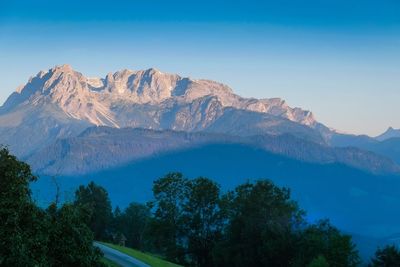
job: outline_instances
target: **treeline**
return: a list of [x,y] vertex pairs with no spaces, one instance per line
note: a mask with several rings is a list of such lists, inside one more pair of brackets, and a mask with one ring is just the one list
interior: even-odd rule
[[172,173],[154,182],[153,188],[154,200],[146,204],[132,203],[122,212],[118,207],[111,213],[111,204],[104,189],[92,183],[87,186],[81,186],[76,193],[76,204],[92,207],[92,216],[91,227],[98,239],[119,243],[126,241],[127,246],[161,255],[171,261],[187,266],[352,266],[356,266],[361,262],[350,236],[341,233],[327,221],[321,221],[316,224],[308,224],[305,220],[304,213],[290,197],[290,193],[288,189],[278,187],[269,181],[259,181],[238,186],[235,190],[222,194],[219,185],[206,178],[187,179],[181,173]]
[[[19,161],[6,150],[2,148],[0,155],[0,266],[104,266],[101,262],[101,253],[93,247],[93,240],[112,242],[159,255],[171,261],[187,266],[307,266],[311,267],[359,266],[360,260],[350,236],[343,234],[326,220],[313,224],[306,223],[305,214],[291,198],[289,189],[276,187],[272,182],[265,180],[240,185],[232,191],[222,193],[219,185],[207,178],[186,179],[181,173],[171,173],[155,181],[153,187],[153,201],[145,204],[132,203],[123,210],[118,208],[113,209],[106,190],[92,182],[77,189],[73,202],[58,205],[57,200],[46,209],[39,208],[32,200],[28,184],[36,180],[27,164]],[[369,266],[400,266],[400,253],[396,247],[390,246],[378,250]]]
[[[113,211],[106,190],[93,182],[78,189],[75,196],[75,205],[86,207],[91,211],[91,228],[98,240],[107,241],[160,255],[169,260],[187,266],[277,266],[340,267],[361,265],[360,258],[350,236],[342,233],[325,219],[313,225],[305,221],[305,212],[298,207],[297,203],[290,199],[290,190],[276,186],[268,180],[263,180],[238,186],[235,190],[223,194],[218,184],[207,178],[186,179],[181,173],[170,173],[154,182],[153,189],[154,201],[144,204],[132,203],[122,211],[118,207]],[[394,245],[379,249],[368,266],[377,267],[400,267],[400,252]]]

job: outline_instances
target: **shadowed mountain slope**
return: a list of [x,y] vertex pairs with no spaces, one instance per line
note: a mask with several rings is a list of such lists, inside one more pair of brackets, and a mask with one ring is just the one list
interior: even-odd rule
[[280,135],[234,136],[201,132],[195,132],[191,133],[171,131],[159,131],[144,129],[137,129],[127,128],[119,129],[107,127],[93,127],[86,130],[78,136],[59,140],[30,156],[27,160],[37,172],[51,175],[58,174],[79,175],[111,168],[125,164],[129,162],[138,161],[164,153],[205,146],[211,144],[239,144],[306,162],[321,163],[319,164],[339,163],[377,174],[393,174],[400,173],[400,167],[390,160],[372,153],[353,148],[335,148],[305,140],[288,134]]

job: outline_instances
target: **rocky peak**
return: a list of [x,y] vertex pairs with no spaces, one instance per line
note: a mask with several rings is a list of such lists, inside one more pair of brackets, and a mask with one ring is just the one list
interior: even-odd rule
[[123,103],[123,105],[159,105],[161,109],[165,101],[175,101],[186,105],[193,103],[198,99],[210,96],[218,99],[222,106],[262,113],[266,113],[300,123],[312,127],[316,122],[311,112],[296,108],[292,108],[283,100],[279,98],[264,99],[244,98],[237,95],[226,85],[211,80],[196,80],[189,78],[183,78],[178,75],[165,73],[153,68],[136,71],[126,69],[112,73],[108,73],[105,78],[88,78],[76,71],[69,64],[63,64],[52,68],[46,72],[41,71],[34,77],[29,80],[27,84],[15,92],[6,102],[2,109],[11,108],[27,101],[38,103],[38,99],[56,104],[70,116],[74,118],[87,120],[97,125],[103,125],[114,126],[118,124],[113,120],[120,114],[114,114],[110,107],[114,109]]
[[75,72],[72,67],[72,66],[68,64],[64,64],[62,65],[58,65],[54,67],[49,71],[54,72],[60,72],[65,73],[69,72],[70,73]]
[[376,139],[379,141],[383,141],[392,138],[400,138],[400,129],[396,129],[392,127],[389,127],[384,133],[376,137]]
[[65,65],[56,66],[51,69],[47,71],[41,71],[35,76],[30,78],[27,83],[23,86],[19,87],[16,91],[16,93],[27,98],[31,97],[32,95],[40,93],[45,95],[50,94],[55,90],[68,91],[68,89],[75,89],[78,87],[78,83],[82,83],[83,76],[81,73],[74,71],[70,65],[65,64]]

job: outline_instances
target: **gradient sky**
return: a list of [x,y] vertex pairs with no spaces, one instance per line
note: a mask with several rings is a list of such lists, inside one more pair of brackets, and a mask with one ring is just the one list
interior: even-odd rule
[[40,70],[68,62],[77,70],[88,76],[104,76],[109,72],[125,68],[136,69],[155,67],[163,71],[199,78],[213,79],[228,84],[241,96],[262,98],[282,97],[292,106],[298,106],[312,111],[318,120],[330,127],[349,133],[376,135],[382,132],[389,126],[400,128],[400,0],[287,0],[265,1],[249,0],[213,1],[167,0],[139,1],[131,0],[95,1],[88,0],[50,1],[45,0],[27,1],[12,1],[0,0],[0,102],[4,101],[14,89]]

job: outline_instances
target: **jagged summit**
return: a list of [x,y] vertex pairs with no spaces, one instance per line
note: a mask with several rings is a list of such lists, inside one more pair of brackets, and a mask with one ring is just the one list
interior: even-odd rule
[[71,65],[69,64],[64,64],[62,65],[58,65],[52,68],[51,71],[56,72],[56,71],[65,72],[74,72],[74,71]]
[[128,104],[148,104],[159,105],[168,102],[190,103],[205,97],[215,97],[222,107],[228,107],[270,114],[276,116],[280,116],[305,125],[311,125],[315,123],[312,113],[298,108],[290,108],[281,98],[259,99],[243,98],[233,93],[232,89],[223,84],[208,80],[196,80],[189,78],[184,78],[178,75],[164,73],[154,68],[136,71],[126,69],[109,74],[104,78],[88,78],[76,71],[69,64],[63,64],[52,68],[46,72],[41,71],[26,84],[9,97],[3,108],[10,109],[26,101],[39,103],[45,101],[50,102],[57,105],[72,117],[86,120],[97,125],[117,125],[121,123],[114,121],[115,114],[111,111],[114,106],[121,103]]
[[[163,130],[167,129],[187,132],[202,131],[238,135],[271,134],[292,133],[319,142],[323,139],[317,129],[321,125],[315,120],[311,112],[288,106],[286,102],[279,98],[263,99],[245,98],[235,94],[231,88],[224,84],[209,80],[182,77],[176,74],[165,73],[153,68],[137,71],[126,69],[111,73],[102,78],[85,76],[68,65],[64,64],[40,72],[12,94],[0,109],[0,131],[4,130],[4,136],[7,136],[5,143],[21,146],[12,134],[29,134],[28,124],[40,131],[47,131],[44,135],[30,141],[19,149],[29,154],[27,147],[41,146],[39,143],[78,133],[88,126],[107,126],[117,128],[130,127]],[[6,127],[13,127],[13,133]]]
[[376,137],[377,140],[382,141],[392,138],[400,138],[400,129],[396,129],[392,127],[389,127],[384,133]]
[[[140,70],[136,71],[127,69],[108,74],[102,78],[85,76],[68,65],[60,65],[45,71],[41,71],[11,95],[0,109],[0,144],[7,144],[11,151],[21,158],[30,159],[40,151],[48,151],[48,156],[57,148],[61,159],[71,147],[76,147],[78,140],[84,137],[85,145],[78,145],[72,154],[70,165],[78,166],[77,162],[85,161],[88,151],[101,145],[104,140],[99,137],[110,131],[114,133],[106,143],[106,149],[114,152],[123,150],[122,156],[142,151],[155,151],[156,144],[167,147],[173,140],[168,138],[178,132],[182,137],[183,143],[176,144],[176,148],[183,148],[186,143],[196,144],[191,133],[208,136],[210,144],[217,141],[226,142],[252,140],[252,146],[258,147],[264,142],[270,146],[271,140],[262,138],[284,136],[288,138],[277,138],[278,143],[272,148],[271,152],[285,155],[293,150],[291,157],[310,157],[310,151],[314,148],[315,156],[321,158],[327,155],[326,149],[329,145],[329,136],[335,133],[316,121],[310,111],[290,107],[283,99],[277,98],[264,99],[246,98],[237,95],[226,85],[214,81],[182,77],[176,74],[168,74],[155,69]],[[377,168],[391,172],[398,170],[398,166],[391,162],[364,152],[339,149],[341,153],[332,155],[326,162],[342,162],[365,169]],[[131,128],[142,128],[155,138],[146,143],[141,137],[135,141],[124,135]],[[90,128],[100,130],[94,135],[86,136],[82,134]],[[116,142],[124,137],[135,144]],[[230,137],[222,140],[218,139],[218,135]],[[102,131],[103,127],[93,126],[105,126],[112,130]],[[295,136],[294,141],[289,145],[290,136]],[[153,132],[160,132],[159,136],[153,136]],[[96,159],[88,160],[91,165]],[[41,162],[40,156],[34,160]],[[99,151],[94,154],[108,153]],[[104,167],[109,165],[99,162]],[[114,161],[118,157],[111,157]],[[46,163],[53,164],[51,160]]]

